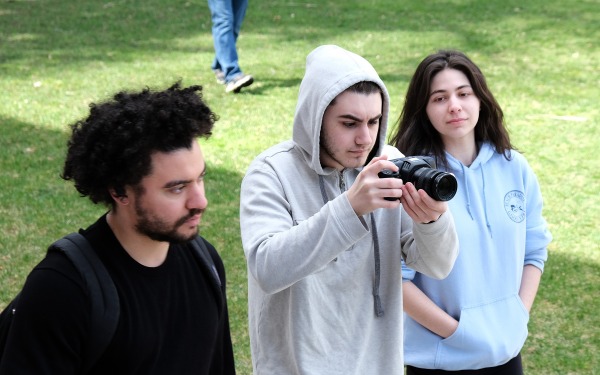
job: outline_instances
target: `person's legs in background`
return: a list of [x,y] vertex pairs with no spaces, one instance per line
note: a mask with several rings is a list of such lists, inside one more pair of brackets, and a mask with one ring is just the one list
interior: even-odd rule
[[236,44],[245,15],[248,3],[248,0],[208,0],[208,4],[211,12],[212,24],[212,31],[215,53],[215,58],[211,67],[215,74],[218,82],[226,85],[226,91],[238,92],[243,87],[250,85],[254,81],[251,76],[243,74],[239,64]]
[[233,12],[234,30],[233,28],[235,43],[239,35],[242,24],[245,17],[246,11],[248,4],[248,0],[233,0],[232,3]]

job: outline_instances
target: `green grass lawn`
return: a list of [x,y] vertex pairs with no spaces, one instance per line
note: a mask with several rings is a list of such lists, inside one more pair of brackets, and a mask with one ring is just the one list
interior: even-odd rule
[[252,373],[247,330],[246,268],[239,235],[239,184],[249,162],[266,147],[291,137],[292,120],[306,55],[319,44],[338,44],[364,56],[373,64],[388,87],[392,100],[391,119],[397,119],[411,74],[424,56],[443,47],[463,50],[481,67],[507,118],[513,142],[525,154],[540,179],[545,201],[545,214],[554,237],[538,297],[531,314],[530,335],[523,351],[526,374],[600,374],[600,157],[600,117],[598,101],[600,78],[600,5],[597,0],[470,1],[466,0],[361,0],[300,2],[284,1],[251,1],[238,45],[242,70],[255,76],[255,84],[238,95],[226,94],[209,69],[213,53],[208,6],[205,1],[163,0],[95,2],[56,0],[0,0],[0,286],[0,307],[4,307],[21,286],[30,269],[43,257],[46,246],[62,235],[92,223],[104,210],[79,197],[72,185],[60,179],[68,125],[86,114],[90,102],[102,100],[120,89],[163,88],[180,79],[186,85],[202,83],[206,100],[220,118],[210,139],[202,142],[208,165],[207,187],[210,204],[201,231],[221,252],[228,272],[228,294],[238,374]]

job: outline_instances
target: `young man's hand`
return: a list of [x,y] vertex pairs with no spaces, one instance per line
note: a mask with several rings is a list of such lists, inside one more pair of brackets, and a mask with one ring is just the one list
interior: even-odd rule
[[437,201],[430,197],[423,189],[417,190],[412,182],[408,182],[402,186],[403,193],[401,199],[404,209],[415,222],[420,223],[429,223],[437,220],[448,208],[447,202],[443,201]]
[[383,155],[378,157],[373,158],[368,165],[364,167],[357,177],[355,181],[347,192],[347,196],[356,214],[360,216],[367,214],[379,208],[397,208],[401,203],[400,199],[390,200],[384,198],[401,198],[403,194],[403,184],[402,180],[395,178],[381,178],[377,175],[386,168],[395,172],[399,169],[395,164],[387,160],[387,156]]

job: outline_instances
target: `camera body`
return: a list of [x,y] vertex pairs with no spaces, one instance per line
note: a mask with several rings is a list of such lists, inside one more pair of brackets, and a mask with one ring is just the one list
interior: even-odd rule
[[[402,179],[404,183],[412,182],[417,189],[423,189],[429,196],[438,201],[447,201],[453,198],[457,190],[457,180],[453,174],[437,170],[434,157],[424,156],[408,156],[390,160],[400,169],[396,172],[385,169],[379,173],[379,178],[397,178]],[[398,198],[390,197],[384,199],[391,200],[397,200]]]

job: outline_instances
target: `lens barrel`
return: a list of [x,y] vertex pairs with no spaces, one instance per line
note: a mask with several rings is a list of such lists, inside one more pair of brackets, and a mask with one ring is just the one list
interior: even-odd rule
[[448,201],[453,198],[457,190],[457,180],[453,174],[444,172],[430,168],[419,168],[412,176],[412,181],[417,189],[423,189],[429,196],[438,201]]
[[[422,189],[431,197],[438,201],[449,201],[455,196],[458,186],[456,178],[453,174],[441,171],[435,169],[436,164],[434,158],[426,156],[409,156],[390,160],[399,168],[397,172],[385,169],[378,173],[380,178],[399,178],[405,182],[412,182],[417,190]],[[396,200],[399,198],[391,197],[386,197],[385,200]]]

